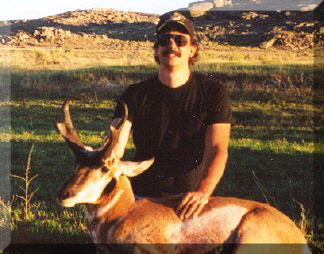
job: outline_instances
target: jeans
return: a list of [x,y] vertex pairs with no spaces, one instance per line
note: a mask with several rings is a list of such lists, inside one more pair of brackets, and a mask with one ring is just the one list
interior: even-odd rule
[[188,173],[177,176],[171,177],[165,177],[157,176],[150,174],[144,175],[146,174],[140,175],[132,180],[132,184],[135,195],[139,196],[157,198],[188,192],[196,191],[198,188],[201,181],[206,175],[202,167],[198,167],[188,172]]

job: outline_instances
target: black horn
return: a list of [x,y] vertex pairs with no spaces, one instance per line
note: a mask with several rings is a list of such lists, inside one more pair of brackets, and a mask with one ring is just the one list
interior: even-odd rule
[[103,153],[104,153],[103,157],[105,158],[109,158],[112,154],[115,148],[115,147],[119,140],[121,134],[125,125],[125,123],[128,117],[128,109],[126,104],[125,103],[121,104],[123,105],[124,112],[123,117],[122,117],[120,122],[115,126],[111,125],[110,128],[109,138],[110,137],[109,144],[107,141],[107,143],[103,149]]
[[63,137],[72,150],[76,156],[80,155],[81,151],[85,149],[84,145],[81,141],[75,130],[70,116],[69,107],[72,101],[68,98],[67,98],[64,103],[62,108],[64,116],[64,122],[56,123],[56,127],[59,132]]

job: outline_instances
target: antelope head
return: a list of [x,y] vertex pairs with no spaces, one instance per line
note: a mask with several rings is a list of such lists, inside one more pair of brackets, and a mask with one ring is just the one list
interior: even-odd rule
[[64,122],[56,124],[57,129],[71,149],[75,155],[76,161],[75,165],[76,171],[74,175],[67,183],[59,193],[59,199],[62,206],[67,207],[72,207],[77,204],[96,204],[105,190],[107,191],[107,187],[113,180],[117,181],[122,174],[130,177],[138,175],[148,168],[153,163],[153,159],[141,162],[122,161],[120,160],[123,155],[117,157],[114,151],[118,145],[118,140],[120,139],[128,114],[127,106],[124,103],[124,115],[119,123],[115,126],[110,126],[110,130],[101,147],[97,149],[84,145],[74,129],[69,110],[69,106],[72,101],[68,99],[63,103]]

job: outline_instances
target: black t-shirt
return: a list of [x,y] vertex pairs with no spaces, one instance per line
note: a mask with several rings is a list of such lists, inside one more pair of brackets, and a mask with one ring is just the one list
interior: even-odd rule
[[[171,88],[164,85],[159,80],[157,75],[148,80],[135,84],[131,85],[125,90],[120,99],[127,104],[129,112],[129,118],[132,122],[133,139],[136,147],[136,151],[135,160],[140,161],[155,157],[155,161],[150,170],[146,170],[146,174],[153,174],[163,176],[176,176],[187,172],[197,167],[202,160],[204,149],[204,139],[207,126],[216,123],[232,123],[232,115],[230,101],[225,88],[215,80],[201,74],[193,73],[186,84],[177,88]],[[121,116],[123,110],[119,101],[115,113],[114,118]]]

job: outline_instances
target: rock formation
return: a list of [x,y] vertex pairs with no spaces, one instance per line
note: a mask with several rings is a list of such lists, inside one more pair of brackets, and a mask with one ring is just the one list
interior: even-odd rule
[[301,0],[284,0],[286,1],[278,0],[206,0],[204,1],[199,1],[191,3],[188,8],[193,16],[197,16],[204,15],[208,11],[214,10],[217,11],[235,11],[270,11],[285,11],[283,10],[292,11],[311,11],[317,7],[321,2],[321,0],[307,0],[309,1]]
[[[109,9],[96,9],[92,10],[70,12],[35,20],[26,20],[4,21],[0,22],[0,47],[61,47],[69,49],[106,49],[132,46],[137,47],[152,47],[152,43],[155,39],[155,26],[158,21],[158,15],[130,12],[125,12]],[[321,25],[320,21],[315,20],[312,12],[292,11],[221,11],[222,7],[215,11],[215,4],[225,4],[233,6],[240,0],[216,0],[212,1],[203,1],[191,4],[188,10],[194,9],[197,15],[192,19],[196,25],[198,37],[202,45],[214,45],[243,47],[257,47],[265,49],[272,47],[297,50],[313,48],[315,39],[323,37],[318,36]],[[262,0],[253,0],[247,2],[261,3]],[[196,7],[198,3],[200,8]]]

